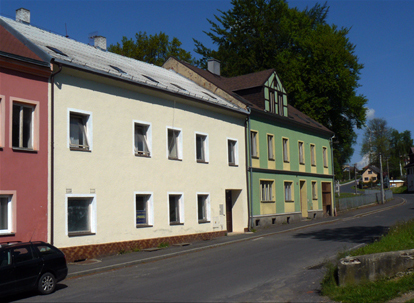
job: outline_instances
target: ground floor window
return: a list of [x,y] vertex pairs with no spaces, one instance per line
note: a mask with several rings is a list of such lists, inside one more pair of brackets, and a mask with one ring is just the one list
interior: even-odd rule
[[135,195],[136,222],[137,227],[142,226],[152,226],[153,224],[153,214],[152,195],[150,194],[141,194],[141,193]]
[[71,235],[90,233],[95,233],[95,197],[68,197],[67,202],[67,226],[68,234]]
[[199,194],[197,195],[198,211],[198,219],[199,223],[208,222],[210,221],[209,216],[209,210],[210,212],[209,205],[209,195],[207,194]]
[[10,233],[11,231],[12,219],[11,212],[12,200],[12,196],[6,195],[0,195],[0,234],[3,233]]
[[182,194],[169,194],[169,215],[170,225],[174,225],[182,223],[184,223],[183,203],[183,199]]
[[285,191],[285,201],[291,202],[293,201],[292,190],[292,182],[286,182],[284,183]]
[[274,201],[273,190],[273,181],[260,181],[261,197],[261,201],[263,202]]

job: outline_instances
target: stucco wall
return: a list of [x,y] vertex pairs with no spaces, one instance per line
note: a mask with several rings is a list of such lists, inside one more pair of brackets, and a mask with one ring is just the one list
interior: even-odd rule
[[[233,231],[242,231],[247,225],[247,214],[244,135],[244,119],[243,115],[196,105],[191,101],[186,101],[147,91],[131,85],[63,69],[57,78],[58,85],[55,89],[55,179],[54,212],[55,245],[62,247],[173,236],[226,230],[225,217],[220,214],[220,204],[225,208],[225,189],[242,190],[233,208]],[[67,221],[66,202],[69,195],[92,195],[96,200],[96,231],[95,235],[79,236],[67,236]],[[90,152],[76,151],[70,150],[68,146],[69,109],[79,110],[91,113],[93,128],[93,146]],[[152,152],[150,158],[134,156],[133,147],[133,120],[150,123],[152,130]],[[152,227],[137,228],[135,222],[134,204],[136,192],[149,192],[153,194],[154,222]],[[167,126],[182,130],[183,153],[182,160],[168,160],[167,155]],[[169,226],[168,193],[181,193],[184,201],[184,225]],[[208,133],[209,147],[209,163],[197,163],[195,153],[195,132]],[[211,222],[200,224],[197,218],[197,193],[206,193],[210,194],[211,214]],[[227,162],[227,137],[238,140],[239,166],[229,166]]]

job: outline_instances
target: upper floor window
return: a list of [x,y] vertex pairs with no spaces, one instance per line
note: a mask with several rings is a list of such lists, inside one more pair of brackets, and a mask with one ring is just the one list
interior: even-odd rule
[[229,165],[234,166],[238,165],[238,147],[237,140],[228,139],[228,161]]
[[87,151],[92,150],[92,117],[90,112],[81,111],[69,109],[69,146],[71,150],[82,150]]
[[257,158],[259,157],[258,146],[258,133],[255,131],[251,131],[251,154],[253,158]]
[[289,162],[289,140],[287,138],[283,138],[282,143],[283,141],[283,161],[285,162]]
[[13,102],[12,125],[12,147],[19,148],[29,149],[33,149],[34,124],[34,116],[35,106],[28,104],[19,103]]
[[5,105],[4,96],[0,95],[0,148],[5,146],[5,141],[4,143],[5,137]]
[[324,167],[328,167],[327,151],[327,148],[325,147],[323,147],[323,163]]
[[149,124],[145,124],[137,122],[134,122],[134,151],[135,155],[140,156],[145,156],[149,157],[151,154],[151,128]]
[[316,145],[312,144],[310,146],[311,160],[311,164],[312,166],[316,166],[316,161],[315,146]]
[[205,163],[209,161],[208,146],[208,137],[206,134],[202,134],[196,133],[196,161],[201,163]]
[[168,158],[174,160],[181,160],[182,158],[182,131],[178,129],[176,129],[168,128],[167,133],[167,142]]
[[274,136],[272,135],[267,135],[268,154],[268,158],[269,160],[273,160],[275,159],[274,150]]
[[298,142],[299,156],[299,163],[301,164],[305,164],[304,153],[304,143],[300,141]]

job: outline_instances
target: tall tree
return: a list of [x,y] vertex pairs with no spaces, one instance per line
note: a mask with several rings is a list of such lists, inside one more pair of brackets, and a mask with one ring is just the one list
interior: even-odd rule
[[162,32],[158,34],[148,36],[145,32],[140,32],[135,34],[135,41],[131,38],[123,37],[121,43],[114,45],[111,44],[108,49],[109,51],[159,66],[160,66],[171,56],[173,56],[180,60],[191,63],[194,62],[190,53],[181,48],[182,43],[175,37],[170,41],[169,36]]
[[408,130],[400,133],[394,129],[390,129],[390,155],[389,164],[390,176],[395,179],[395,178],[399,178],[405,175],[405,169],[403,168],[405,164],[404,160],[407,156],[411,147],[414,145],[411,136],[411,132]]
[[365,130],[361,152],[361,156],[368,154],[371,164],[380,167],[380,163],[379,159],[381,153],[383,160],[389,158],[391,154],[390,149],[391,129],[387,125],[387,120],[380,118],[376,118],[369,121],[367,126]]
[[326,126],[335,132],[338,144],[334,144],[335,174],[341,174],[342,165],[348,161],[354,152],[352,146],[356,141],[355,127],[360,128],[364,125],[366,118],[366,97],[357,94],[359,76],[363,65],[359,63],[355,51],[355,45],[350,42],[348,37],[349,29],[327,24],[326,20],[329,8],[319,4],[301,11],[296,8],[289,8],[285,0],[233,0],[231,9],[227,12],[219,11],[221,15],[215,17],[215,21],[208,20],[211,26],[210,32],[205,32],[217,48],[213,50],[206,47],[199,40],[194,40],[197,53],[202,57],[196,63],[201,67],[205,67],[207,58],[214,57],[222,62],[222,75],[230,77],[272,68],[276,69],[289,95],[290,104]]

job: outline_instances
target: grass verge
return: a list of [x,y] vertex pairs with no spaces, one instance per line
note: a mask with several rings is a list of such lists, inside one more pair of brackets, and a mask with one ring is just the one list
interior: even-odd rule
[[[327,271],[322,282],[322,294],[329,297],[334,301],[347,302],[360,302],[364,303],[373,302],[386,302],[407,292],[414,290],[414,274],[407,275],[399,278],[392,277],[374,282],[368,282],[357,285],[338,287],[337,270],[337,265],[330,262],[327,266]],[[346,255],[355,256],[382,252],[412,249],[414,248],[414,220],[404,222],[400,222],[390,228],[389,232],[378,241],[347,253],[342,253],[338,254],[338,260]]]

